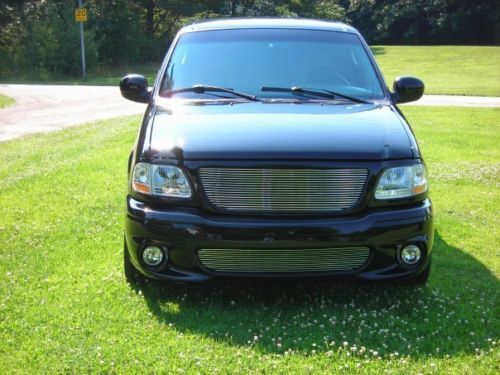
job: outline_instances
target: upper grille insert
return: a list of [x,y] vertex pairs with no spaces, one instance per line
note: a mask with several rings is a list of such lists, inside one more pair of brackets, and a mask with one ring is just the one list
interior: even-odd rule
[[199,174],[205,193],[212,205],[220,209],[236,211],[285,213],[290,212],[333,212],[351,209],[359,201],[369,172],[365,169],[268,169],[234,168],[200,168]]

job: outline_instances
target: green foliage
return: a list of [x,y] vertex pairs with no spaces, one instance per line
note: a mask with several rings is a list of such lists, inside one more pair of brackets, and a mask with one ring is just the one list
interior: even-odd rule
[[[89,21],[85,23],[87,59],[90,73],[105,70],[107,66],[133,64],[160,60],[180,26],[201,19],[223,17],[303,17],[350,22],[365,35],[370,43],[393,43],[428,44],[443,43],[495,44],[500,42],[500,9],[494,0],[484,0],[479,3],[473,0],[189,0],[86,0],[83,5],[89,10]],[[79,26],[74,20],[75,0],[4,0],[0,5],[0,74],[1,78],[25,76],[32,78],[54,77],[60,75],[79,77],[80,70]]]
[[370,43],[421,44],[498,44],[500,40],[500,8],[497,0],[351,0],[348,13],[353,23],[365,36]]
[[125,0],[117,0],[111,1],[103,0],[87,1],[87,6],[89,13],[89,20],[86,26],[95,32],[98,49],[100,63],[106,65],[112,65],[123,61],[128,62],[136,62],[141,60],[142,47],[146,41],[146,37],[142,31],[144,27],[139,13],[140,8],[132,4]]
[[316,3],[314,9],[314,15],[320,19],[333,20],[346,20],[346,12],[344,8],[335,2],[331,1],[324,0]]
[[[2,35],[0,47],[0,74],[5,75],[15,75],[26,72],[36,77],[58,74],[65,75],[76,75],[80,70],[80,49],[79,26],[74,21],[72,1],[30,3],[26,2],[21,13],[13,16],[13,21],[6,26],[7,30]],[[95,65],[98,59],[94,31],[90,30],[86,34],[86,40],[87,60],[90,65]]]

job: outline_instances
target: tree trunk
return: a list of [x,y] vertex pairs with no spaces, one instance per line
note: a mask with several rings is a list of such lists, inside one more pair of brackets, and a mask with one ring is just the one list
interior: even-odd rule
[[146,7],[146,32],[151,35],[155,34],[154,33],[154,13],[156,5],[156,1],[154,0],[147,0]]
[[237,8],[237,2],[239,1],[235,0],[232,0],[230,3],[230,14],[233,18],[236,14]]

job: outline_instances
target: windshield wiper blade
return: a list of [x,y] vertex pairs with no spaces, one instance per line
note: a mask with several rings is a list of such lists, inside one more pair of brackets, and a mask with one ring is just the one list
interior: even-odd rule
[[197,84],[199,85],[194,85],[190,87],[183,88],[166,91],[165,94],[168,98],[175,94],[180,93],[191,92],[195,93],[200,94],[207,92],[218,92],[229,93],[235,96],[243,98],[252,101],[259,101],[259,99],[254,95],[244,93],[236,91],[232,89],[216,86]]
[[272,87],[265,86],[261,88],[262,91],[273,92],[286,92],[294,94],[304,94],[327,98],[331,99],[340,98],[346,99],[356,103],[373,104],[369,101],[361,98],[353,97],[340,93],[324,89],[315,89],[297,87],[295,86],[290,88]]

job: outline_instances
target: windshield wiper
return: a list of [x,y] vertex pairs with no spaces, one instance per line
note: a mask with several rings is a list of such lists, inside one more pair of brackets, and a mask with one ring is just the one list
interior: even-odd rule
[[175,94],[180,93],[192,92],[197,94],[201,94],[207,92],[218,92],[229,93],[235,96],[243,98],[252,101],[259,101],[259,99],[254,95],[239,92],[232,89],[216,86],[198,84],[191,87],[177,89],[166,91],[164,95],[169,97]]
[[297,87],[295,86],[290,88],[272,87],[265,86],[260,89],[265,92],[285,92],[295,94],[301,94],[312,95],[331,99],[340,98],[346,99],[356,103],[373,104],[369,101],[361,98],[353,97],[347,95],[324,89],[313,89]]

